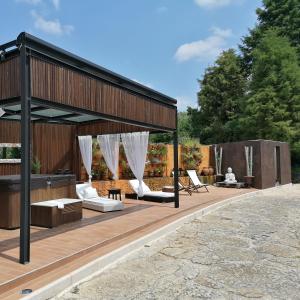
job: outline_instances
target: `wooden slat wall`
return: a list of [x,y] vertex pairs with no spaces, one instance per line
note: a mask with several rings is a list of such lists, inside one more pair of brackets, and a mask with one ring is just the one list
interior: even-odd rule
[[14,121],[7,121],[2,119],[1,121],[0,119],[0,143],[20,143],[20,122]]
[[0,164],[0,176],[3,175],[15,175],[20,174],[21,170],[21,165],[19,164],[13,164],[3,163],[5,164]]
[[75,137],[76,127],[71,125],[43,124],[34,124],[33,127],[32,133],[33,155],[38,157],[42,165],[41,169],[41,173],[45,174],[54,172],[58,169],[68,169],[73,170],[73,148]]
[[0,100],[16,97],[20,96],[20,92],[19,67],[20,66],[19,61],[19,56],[17,56],[8,59],[2,62],[0,62]]
[[[33,155],[38,157],[42,165],[41,172],[45,174],[54,172],[58,169],[67,169],[74,170],[76,153],[76,149],[74,148],[75,142],[76,127],[71,125],[43,124],[36,124],[38,123],[32,125],[32,135]],[[20,143],[20,123],[12,121],[0,121],[0,143]],[[5,175],[20,174],[20,164],[0,164],[0,175]]]
[[32,57],[31,62],[31,74],[32,96],[38,98],[86,109],[109,115],[126,119],[164,127],[172,129],[176,128],[176,109],[151,101],[145,97],[135,95],[126,90],[114,86],[87,76],[64,67],[36,58]]

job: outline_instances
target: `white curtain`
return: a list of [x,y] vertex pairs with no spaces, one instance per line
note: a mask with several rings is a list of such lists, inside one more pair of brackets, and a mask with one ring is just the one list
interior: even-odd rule
[[91,173],[92,163],[92,136],[78,136],[79,144],[83,163],[87,172],[89,176],[89,183],[91,183],[91,179],[92,177]]
[[145,166],[147,151],[148,144],[149,132],[137,132],[135,133],[127,133],[121,135],[124,148],[127,160],[130,167],[133,173],[138,180],[139,181],[138,196],[143,197],[143,190],[142,185],[143,177]]
[[113,175],[113,179],[118,179],[119,154],[120,134],[110,134],[108,135],[98,135],[97,138],[102,153],[105,161],[109,169],[112,173]]

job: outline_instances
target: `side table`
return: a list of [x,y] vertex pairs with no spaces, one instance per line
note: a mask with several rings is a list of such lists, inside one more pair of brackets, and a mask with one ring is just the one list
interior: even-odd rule
[[117,200],[118,200],[118,195],[119,197],[120,202],[121,200],[121,189],[119,188],[110,188],[112,189],[108,189],[108,197],[109,199],[111,195],[112,197],[112,199]]

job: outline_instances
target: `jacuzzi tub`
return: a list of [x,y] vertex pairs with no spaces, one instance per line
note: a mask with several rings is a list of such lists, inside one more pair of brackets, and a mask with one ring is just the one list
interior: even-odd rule
[[[75,175],[58,175],[40,174],[36,175],[34,173],[31,177],[31,203],[61,198],[76,198],[76,193],[75,188],[76,184]],[[0,228],[9,229],[14,229],[20,227],[20,200],[21,180],[20,175],[9,175],[7,176],[0,176]]]

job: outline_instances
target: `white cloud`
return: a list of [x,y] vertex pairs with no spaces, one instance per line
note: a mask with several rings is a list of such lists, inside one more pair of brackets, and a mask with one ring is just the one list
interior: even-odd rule
[[156,11],[158,14],[162,14],[166,12],[167,12],[168,8],[165,6],[161,6],[157,8]]
[[150,88],[153,89],[153,85],[150,83],[145,83],[140,81],[136,79],[131,79],[134,81],[145,86]]
[[34,19],[34,24],[35,28],[46,33],[56,35],[70,34],[74,29],[75,28],[71,25],[62,25],[58,19],[52,20],[48,20],[44,19],[44,17],[40,15],[35,11],[33,10],[31,13]]
[[182,45],[177,49],[174,57],[178,62],[182,62],[187,61],[192,59],[203,60],[207,60],[212,59],[219,55],[226,47],[227,42],[226,39],[233,35],[231,29],[223,29],[216,27],[211,28],[212,35],[204,39],[188,43]]
[[41,3],[41,0],[16,0],[16,2],[21,2],[29,4],[34,5]]
[[235,2],[237,2],[237,0],[194,0],[197,5],[201,7],[211,9],[215,8],[222,7],[229,5]]
[[[46,2],[43,0],[14,0],[19,3],[21,2],[26,3],[31,5],[35,5]],[[55,9],[59,9],[60,5],[60,0],[48,0],[51,2]]]
[[56,10],[58,10],[60,6],[60,0],[51,0],[53,5],[54,6]]

